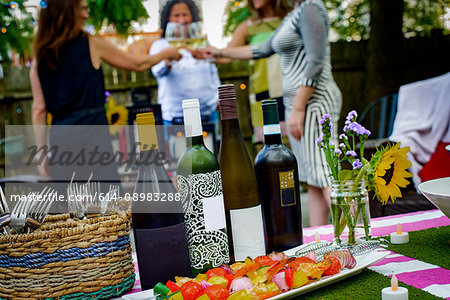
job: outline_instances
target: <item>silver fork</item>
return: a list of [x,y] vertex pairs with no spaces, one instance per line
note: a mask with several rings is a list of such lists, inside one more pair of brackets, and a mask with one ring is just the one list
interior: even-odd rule
[[11,219],[10,215],[10,211],[7,203],[5,195],[4,195],[2,187],[0,185],[0,200],[1,198],[0,207],[0,228],[2,228],[2,232],[7,233],[5,234],[10,234],[8,228],[5,226],[9,225]]
[[105,196],[105,200],[103,204],[102,202],[102,215],[108,213],[113,213],[117,211],[118,209],[118,203],[120,194],[119,185],[110,185],[108,194],[107,195],[107,200]]
[[11,214],[11,220],[9,225],[16,233],[17,234],[21,233],[26,224],[26,222],[27,212],[32,202],[29,198],[34,197],[35,193],[31,193],[26,197],[21,197],[17,204],[15,206]]
[[35,229],[41,226],[45,219],[48,213],[53,202],[53,200],[50,196],[55,192],[55,190],[46,186],[34,202],[30,208],[28,215],[26,219],[26,223],[30,228]]
[[85,189],[86,199],[87,200],[86,205],[86,213],[88,216],[93,215],[98,215],[98,214],[102,215],[102,211],[101,206],[102,202],[101,189],[100,182],[88,182],[84,185]]

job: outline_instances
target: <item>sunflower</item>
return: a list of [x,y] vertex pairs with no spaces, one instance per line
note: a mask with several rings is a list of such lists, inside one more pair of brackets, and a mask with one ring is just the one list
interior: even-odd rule
[[116,105],[114,100],[112,97],[108,97],[108,102],[105,104],[106,108],[106,115],[108,120],[110,133],[112,135],[114,135],[118,133],[122,127],[122,125],[126,125],[128,120],[128,110],[122,105]]
[[400,148],[400,143],[393,145],[387,145],[386,147],[379,150],[374,154],[370,162],[373,172],[369,175],[369,179],[372,189],[375,193],[375,195],[382,204],[386,204],[390,197],[393,203],[397,198],[402,196],[400,187],[404,188],[410,183],[406,178],[414,176],[406,170],[411,166],[411,162],[407,158],[407,154],[411,148],[408,147]]

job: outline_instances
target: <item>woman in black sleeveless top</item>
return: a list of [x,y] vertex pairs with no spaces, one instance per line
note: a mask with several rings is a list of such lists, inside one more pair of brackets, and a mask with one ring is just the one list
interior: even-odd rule
[[[40,175],[49,176],[49,164],[53,181],[60,181],[65,188],[75,171],[75,180],[86,182],[92,171],[93,175],[92,181],[118,181],[117,168],[116,163],[104,163],[108,160],[100,161],[100,155],[107,153],[113,154],[104,106],[105,102],[104,78],[100,64],[102,61],[119,68],[138,71],[146,70],[163,59],[179,59],[178,49],[174,46],[156,55],[145,55],[137,57],[121,51],[108,42],[98,37],[89,36],[83,29],[84,22],[88,17],[86,0],[47,0],[47,6],[41,9],[38,24],[38,29],[33,43],[34,57],[30,73],[33,96],[32,118],[33,122],[34,128],[39,159],[37,167]],[[52,114],[52,128],[50,132],[50,148],[54,145],[50,160],[45,147],[47,143],[47,128],[46,124],[47,112]],[[91,151],[98,152],[96,156],[88,156]]]

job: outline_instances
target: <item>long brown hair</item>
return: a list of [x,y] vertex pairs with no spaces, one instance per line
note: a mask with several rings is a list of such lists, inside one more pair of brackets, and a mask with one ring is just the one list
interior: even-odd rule
[[[282,19],[283,18],[291,11],[293,7],[292,6],[289,0],[271,0],[273,7],[276,16]],[[261,21],[263,18],[262,14],[260,10],[256,10],[253,4],[252,0],[248,0],[248,7],[250,11],[252,16],[252,20],[259,21]]]
[[81,33],[87,36],[87,33],[82,30],[82,25],[77,23],[79,22],[78,11],[80,7],[81,0],[46,0],[47,6],[41,9],[40,12],[38,22],[38,29],[34,39],[32,48],[39,67],[47,67],[53,70],[58,69],[59,51],[64,44],[78,36]]

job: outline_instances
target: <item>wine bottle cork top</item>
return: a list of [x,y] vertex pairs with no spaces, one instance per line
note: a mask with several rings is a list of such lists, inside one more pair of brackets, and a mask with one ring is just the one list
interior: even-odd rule
[[138,129],[138,134],[140,143],[139,147],[141,151],[149,150],[152,146],[152,149],[158,149],[158,143],[155,126],[155,120],[153,112],[149,112],[147,113],[137,114],[136,118],[136,122]]
[[149,113],[145,113],[137,114],[136,119],[137,126],[138,125],[155,125],[155,120],[153,112],[147,112]]
[[262,101],[263,119],[264,124],[279,124],[277,100],[273,99],[268,99],[270,100],[264,100]]
[[186,137],[192,137],[199,136],[203,134],[201,119],[200,106],[198,99],[187,99],[182,101],[182,104],[184,120],[185,133]]
[[222,85],[218,87],[218,96],[220,104],[220,113],[221,120],[233,119],[237,119],[237,113],[236,96],[235,89],[233,84],[225,84],[227,85]]
[[199,100],[200,99],[195,98],[193,99],[186,99],[182,101],[182,108],[184,109],[195,108],[200,107]]

